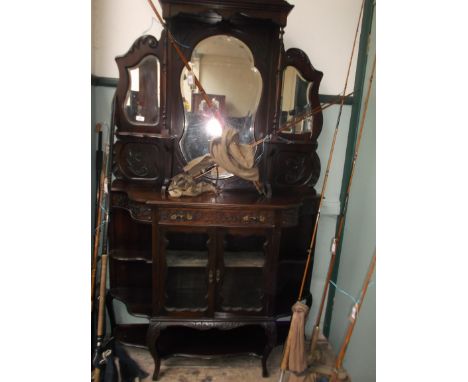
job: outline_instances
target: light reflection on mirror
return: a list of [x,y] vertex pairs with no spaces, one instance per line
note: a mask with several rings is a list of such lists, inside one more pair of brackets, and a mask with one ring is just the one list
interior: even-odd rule
[[160,90],[159,80],[160,76],[160,70],[159,61],[157,57],[151,55],[147,56],[137,65],[128,69],[129,78],[130,82],[124,103],[124,111],[127,118],[131,123],[142,125],[156,125],[159,120]]
[[[184,106],[185,120],[184,132],[180,143],[181,151],[187,161],[208,153],[211,140],[222,135],[222,126],[213,115],[194,82],[194,74],[199,79],[215,109],[217,109],[227,125],[238,130],[240,143],[251,143],[254,139],[254,129],[255,115],[260,101],[262,90],[262,79],[259,71],[255,67],[252,53],[246,44],[234,37],[226,35],[215,35],[202,40],[195,48],[190,59],[192,73],[184,68],[181,74],[180,86]],[[226,178],[233,175],[219,168],[219,178]]]
[[[298,71],[297,69],[291,66],[287,66],[283,73],[283,83],[281,99],[281,112],[280,127],[295,117],[311,111],[311,106],[308,97],[312,83],[305,80]],[[305,120],[297,123],[289,129],[282,131],[285,133],[291,133],[295,134],[308,133],[312,132],[312,120],[310,117]]]

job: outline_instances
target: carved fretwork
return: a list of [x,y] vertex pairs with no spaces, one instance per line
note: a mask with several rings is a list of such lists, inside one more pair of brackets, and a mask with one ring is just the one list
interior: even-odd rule
[[112,200],[112,206],[117,208],[121,208],[126,210],[130,212],[131,217],[136,220],[147,222],[152,222],[152,215],[151,208],[142,204],[133,201],[129,199],[127,195],[123,193],[112,193],[111,202]]

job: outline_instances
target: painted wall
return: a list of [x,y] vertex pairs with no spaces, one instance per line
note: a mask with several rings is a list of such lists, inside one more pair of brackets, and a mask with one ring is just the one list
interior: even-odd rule
[[[320,90],[321,94],[335,95],[342,92],[361,3],[361,0],[296,0],[289,2],[295,5],[288,18],[288,24],[285,29],[284,42],[286,48],[297,47],[305,51],[314,67],[324,72]],[[92,0],[92,74],[97,76],[117,78],[118,74],[115,57],[126,53],[136,38],[144,34],[152,34],[159,38],[162,27],[154,21],[152,12],[146,0]],[[351,106],[344,106],[332,165],[317,238],[315,263],[311,286],[311,291],[315,299],[320,298],[327,267],[331,239],[334,235],[337,216],[340,210],[339,198],[351,110]],[[315,188],[320,192],[337,117],[338,105],[324,110],[324,125],[319,141],[318,153],[322,164],[322,174]],[[106,87],[95,87],[93,91],[93,101],[95,109],[95,118],[92,122],[93,129],[96,122],[109,123],[112,97],[115,89]],[[127,314],[122,304],[118,304],[117,315],[118,322],[135,322],[136,320]],[[354,88],[355,65],[358,46],[354,58],[347,94]],[[310,333],[313,319],[316,315],[317,303],[311,308],[306,333]],[[156,6],[160,9],[159,4],[155,1]]]
[[[367,116],[365,122],[361,145],[349,201],[346,225],[345,225],[337,285],[341,288],[357,298],[376,244],[376,105],[376,79],[374,79],[372,91],[369,101]],[[375,283],[369,287],[350,342],[344,364],[354,380],[361,382],[371,382],[376,380],[376,357],[375,353],[376,337],[376,287]],[[342,343],[353,303],[346,295],[336,292],[329,339],[333,349],[339,349]],[[366,89],[375,53],[375,23],[374,21],[369,48],[367,70],[364,88]],[[376,278],[375,273],[371,281],[375,282]]]

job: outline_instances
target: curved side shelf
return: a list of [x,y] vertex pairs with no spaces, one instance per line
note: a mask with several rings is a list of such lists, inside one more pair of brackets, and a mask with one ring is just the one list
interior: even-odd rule
[[124,304],[130,314],[135,315],[146,318],[150,318],[152,313],[151,298],[151,291],[147,288],[133,288],[130,287],[126,288],[112,288],[108,291],[113,298],[118,300]]

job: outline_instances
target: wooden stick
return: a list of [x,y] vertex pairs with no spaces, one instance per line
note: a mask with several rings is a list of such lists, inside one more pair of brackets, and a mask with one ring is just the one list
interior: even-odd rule
[[342,369],[343,360],[353,332],[357,319],[359,313],[364,299],[373,273],[375,268],[376,260],[376,252],[374,249],[374,253],[367,273],[361,291],[359,298],[357,302],[354,306],[350,318],[350,322],[348,326],[346,334],[338,355],[335,362],[335,368],[334,373],[332,377],[332,382],[336,382],[338,370]]
[[336,259],[337,246],[340,244],[346,215],[350,192],[355,170],[365,123],[372,86],[376,64],[376,57],[374,57],[372,69],[367,89],[364,107],[359,129],[358,136],[354,152],[352,167],[347,187],[342,211],[339,218],[339,221],[332,247],[330,260],[327,275],[324,286],[320,305],[312,335],[310,351],[313,355],[317,342],[318,336],[320,332],[320,323],[326,298]]

